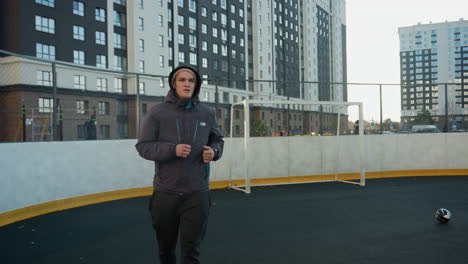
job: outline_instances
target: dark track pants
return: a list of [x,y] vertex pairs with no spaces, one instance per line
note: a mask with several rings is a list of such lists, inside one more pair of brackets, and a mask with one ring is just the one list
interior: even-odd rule
[[200,245],[205,235],[210,205],[210,199],[209,192],[200,192],[188,194],[170,193],[156,191],[153,195],[150,202],[150,209],[152,217],[152,223],[155,230],[157,239],[161,264],[176,264],[176,259],[175,250],[179,233],[180,231],[181,259],[181,264],[196,264],[200,263],[199,259],[200,251]]

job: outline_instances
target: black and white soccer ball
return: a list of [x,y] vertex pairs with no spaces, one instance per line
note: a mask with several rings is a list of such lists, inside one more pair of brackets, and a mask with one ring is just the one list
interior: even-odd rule
[[444,208],[439,208],[441,209],[438,209],[435,216],[436,220],[440,223],[445,223],[449,222],[449,221],[451,217],[451,212],[448,210]]

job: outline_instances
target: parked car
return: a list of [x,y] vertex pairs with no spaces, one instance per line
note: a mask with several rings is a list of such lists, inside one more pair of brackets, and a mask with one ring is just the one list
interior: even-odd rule
[[411,131],[413,133],[438,133],[440,132],[438,128],[434,125],[413,125]]

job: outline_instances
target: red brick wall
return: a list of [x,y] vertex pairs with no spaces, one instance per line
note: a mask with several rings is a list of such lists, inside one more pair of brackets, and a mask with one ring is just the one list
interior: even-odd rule
[[22,104],[22,92],[0,92],[0,141],[22,141],[22,136],[23,132],[21,108]]

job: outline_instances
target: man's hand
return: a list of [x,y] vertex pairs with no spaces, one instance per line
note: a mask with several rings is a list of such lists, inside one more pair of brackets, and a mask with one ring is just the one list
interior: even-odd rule
[[186,144],[178,144],[176,147],[176,156],[179,157],[185,158],[190,154],[191,150],[191,146]]
[[212,148],[207,146],[202,147],[204,148],[203,155],[203,161],[204,163],[208,163],[212,161],[214,157],[214,152]]

